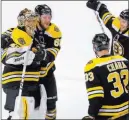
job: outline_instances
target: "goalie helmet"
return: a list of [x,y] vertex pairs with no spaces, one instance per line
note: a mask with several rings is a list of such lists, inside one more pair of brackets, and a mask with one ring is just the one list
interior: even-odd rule
[[123,10],[120,14],[120,17],[123,19],[128,21],[129,23],[129,9],[125,9],[127,10]]
[[39,15],[48,14],[52,16],[52,11],[50,7],[48,5],[44,4],[42,5],[37,5],[35,8],[35,13],[37,13]]
[[20,26],[24,26],[25,24],[24,25],[25,21],[34,20],[38,20],[38,15],[36,14],[32,11],[26,8],[22,10],[19,14],[17,18],[18,20],[18,25]]
[[18,20],[18,26],[23,27],[25,27],[26,32],[31,36],[33,37],[36,27],[37,23],[39,19],[37,14],[36,14],[32,11],[26,8],[22,10],[19,14],[17,18]]
[[92,41],[93,47],[93,48],[95,52],[104,50],[109,49],[109,42],[110,40],[106,34],[102,33],[98,34],[96,34],[93,39]]

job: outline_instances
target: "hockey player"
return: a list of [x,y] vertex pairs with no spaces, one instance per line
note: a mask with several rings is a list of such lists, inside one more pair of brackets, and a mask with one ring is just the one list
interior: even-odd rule
[[40,44],[39,48],[45,53],[46,57],[46,61],[44,62],[42,62],[41,69],[41,74],[40,78],[39,83],[44,85],[47,93],[47,109],[46,120],[52,119],[56,119],[56,108],[57,94],[57,90],[55,76],[54,77],[55,66],[54,62],[61,47],[60,45],[62,34],[61,36],[61,32],[57,26],[53,23],[51,23],[52,15],[52,11],[50,7],[48,5],[44,4],[42,5],[38,5],[35,7],[35,11],[39,16],[40,18],[38,26],[37,24],[37,29],[35,33],[35,39],[36,39],[40,40],[39,44]]
[[101,34],[96,34],[92,41],[94,50],[96,55],[98,58],[93,59],[87,63],[84,70],[85,72],[86,88],[87,88],[89,104],[88,113],[90,115],[85,117],[81,120],[127,120],[126,118],[129,113],[129,96],[128,92],[127,87],[129,84],[129,64],[128,60],[121,56],[117,55],[113,56],[109,54],[109,39],[107,35],[103,33]]
[[98,12],[99,14],[99,16],[102,20],[105,25],[110,31],[112,35],[112,42],[111,53],[114,55],[119,55],[123,56],[127,59],[129,60],[129,46],[128,48],[129,42],[129,9],[124,10],[120,13],[119,17],[115,17],[111,14],[107,8],[108,7],[104,4],[100,2],[97,1],[99,0],[88,0],[87,4],[86,4],[88,8],[90,8]]
[[19,115],[21,119],[29,119],[32,114],[33,110],[39,106],[40,104],[40,97],[41,99],[40,91],[39,82],[38,84],[40,73],[40,64],[43,60],[39,58],[42,54],[42,58],[45,54],[41,52],[35,53],[32,50],[33,47],[38,49],[38,48],[35,43],[36,43],[33,39],[36,27],[38,20],[38,16],[32,11],[27,9],[27,8],[23,10],[19,13],[18,20],[18,25],[16,28],[12,28],[8,30],[1,35],[1,47],[3,52],[2,57],[2,63],[5,65],[2,76],[2,85],[3,89],[6,94],[6,98],[5,109],[9,111],[10,113],[8,120],[10,120],[14,113],[14,108],[15,104],[16,106],[19,104],[15,103],[19,98],[17,97],[18,95],[20,83],[22,76],[23,67],[25,63],[24,62],[25,57],[27,57],[27,62],[26,64],[27,66],[24,78],[24,82],[22,92],[22,98],[21,96],[22,102],[20,108],[21,111]]

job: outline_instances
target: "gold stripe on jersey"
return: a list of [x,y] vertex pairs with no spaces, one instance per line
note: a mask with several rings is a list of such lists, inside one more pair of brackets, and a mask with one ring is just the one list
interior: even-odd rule
[[17,28],[14,28],[13,33],[12,31],[12,36],[11,36],[14,42],[15,43],[20,46],[22,47],[23,46],[27,46],[31,45],[32,42],[32,38],[25,32]]
[[129,104],[128,102],[124,102],[126,103],[123,103],[119,105],[115,105],[111,106],[107,105],[104,105],[101,107],[106,109],[107,108],[111,109],[109,108],[113,109],[120,108],[125,106]]
[[95,87],[89,88],[86,90],[89,92],[97,90],[102,90],[104,89],[100,86]]
[[54,48],[58,53],[60,49],[56,48]]
[[55,62],[50,62],[52,63],[48,63],[47,67],[42,67],[41,66],[40,77],[45,77],[47,75],[49,70],[53,67],[54,63]]
[[4,59],[7,54],[6,51],[3,55],[2,53],[2,61]]
[[123,33],[124,36],[129,37],[129,29],[124,35]]
[[26,98],[24,97],[22,97],[22,102],[23,106],[22,104],[23,108],[23,119],[27,120],[29,115],[28,112],[28,103]]
[[104,92],[102,87],[100,86],[96,87],[94,87],[87,89],[88,93],[88,99],[91,99],[97,97],[104,97]]
[[14,28],[11,28],[9,29],[3,33],[1,34],[4,34],[8,36],[11,36],[12,32]]
[[55,59],[59,51],[59,49],[55,48],[49,48],[46,50],[50,52],[54,55]]
[[117,115],[110,118],[110,120],[116,120],[116,119],[128,114],[129,114],[129,112],[125,113],[127,112],[122,112],[122,113]]
[[113,117],[117,116],[121,116],[122,115],[120,114],[125,115],[129,113],[129,110],[127,109],[121,112],[117,112],[115,113],[111,112],[113,113],[108,113],[104,112],[106,113],[99,112],[98,115],[101,116],[115,116]]
[[51,50],[48,49],[47,51],[48,51],[54,55],[55,58],[57,55],[56,53]]
[[108,14],[109,16],[110,12],[106,12],[102,17],[102,21]]
[[92,95],[88,95],[88,99],[92,99],[98,97],[100,97],[104,98],[104,94],[96,94]]
[[[17,81],[21,81],[22,77],[22,71],[17,71],[19,72],[9,72],[4,74],[3,72],[2,79],[2,84],[5,84]],[[40,72],[25,72],[24,81],[31,81],[29,82],[33,81],[38,82],[39,80]]]
[[110,113],[115,112],[120,112],[129,108],[129,105],[127,105],[125,106],[120,108],[114,109],[100,109],[100,112],[106,112]]
[[[18,78],[22,78],[22,74],[18,75],[11,75],[6,77],[2,77],[2,81],[9,79]],[[23,77],[28,78],[39,78],[39,75],[26,75]]]
[[[13,78],[11,79],[4,80],[3,79],[2,84],[12,83],[10,82],[16,82],[17,80],[17,82],[22,80],[22,78]],[[27,82],[31,81],[29,82],[35,81],[33,82],[38,82],[40,80],[37,78],[24,78],[24,81],[29,81]]]
[[129,106],[128,102],[129,101],[125,102],[119,105],[103,105],[99,111],[99,115],[104,116],[117,116],[121,114],[127,114],[127,110],[129,113],[128,109],[129,111]]
[[56,117],[56,109],[52,110],[47,111],[45,118],[46,119],[55,119]]
[[[7,77],[11,75],[21,75],[22,73],[22,71],[16,71],[18,72],[13,72],[3,73],[2,78]],[[25,75],[40,75],[40,72],[25,72]]]
[[52,116],[52,113],[49,117],[48,113],[45,117],[46,120],[51,120],[55,119],[56,115],[56,113],[54,114]]
[[5,51],[2,53],[2,59],[0,60],[2,60],[6,57],[7,53],[7,48],[3,50]]
[[108,64],[109,62],[122,61],[128,61],[123,57],[118,55],[116,56],[111,56],[103,58],[96,58],[90,61],[93,61],[89,63],[85,66],[84,71],[85,72],[87,72],[91,70],[97,66],[102,66]]
[[103,19],[104,24],[108,24],[106,23],[114,16],[110,13],[109,12],[105,13],[102,17],[102,21]]
[[13,57],[18,57],[22,56],[22,53],[17,53],[13,52],[15,53],[11,53],[6,56],[7,57],[6,60],[7,60]]
[[45,32],[50,36],[53,38],[61,38],[62,37],[62,33],[61,32],[57,26],[55,24],[51,23],[51,24]]

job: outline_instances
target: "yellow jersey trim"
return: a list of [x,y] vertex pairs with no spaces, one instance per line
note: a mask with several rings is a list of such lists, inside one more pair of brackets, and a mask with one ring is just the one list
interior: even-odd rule
[[124,59],[124,57],[117,55],[119,56],[111,56],[103,58],[96,58],[90,61],[93,61],[89,63],[85,66],[84,71],[85,72],[91,71],[90,70],[95,68],[97,65],[102,64],[109,62],[113,60],[118,60],[116,59],[120,60]]

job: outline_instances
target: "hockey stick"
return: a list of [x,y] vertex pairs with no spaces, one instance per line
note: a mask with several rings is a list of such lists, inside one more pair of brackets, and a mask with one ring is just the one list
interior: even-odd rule
[[98,21],[100,26],[103,33],[105,33],[105,31],[100,19],[97,12],[95,11],[94,10],[95,17],[96,15],[97,21]]
[[[94,13],[97,19],[97,21],[98,21],[100,26],[103,33],[106,34],[106,32],[105,31],[102,23],[97,12],[95,11]],[[110,46],[113,46],[113,39],[110,44]],[[110,52],[111,54],[111,51],[112,47],[111,47]]]
[[[94,13],[100,26],[103,33],[105,33],[105,31],[102,24],[97,12],[95,10]],[[97,54],[96,57],[98,58]]]
[[14,111],[12,117],[12,119],[20,119],[16,117],[20,117],[18,116],[19,112],[18,114],[19,111],[21,100],[22,93],[24,81],[25,74],[27,66],[28,55],[28,51],[29,51],[32,45],[33,41],[32,42],[27,51],[27,53],[24,60],[23,70],[22,74],[22,78],[20,82],[20,84],[19,93],[17,97],[19,99],[16,99],[15,104]]

